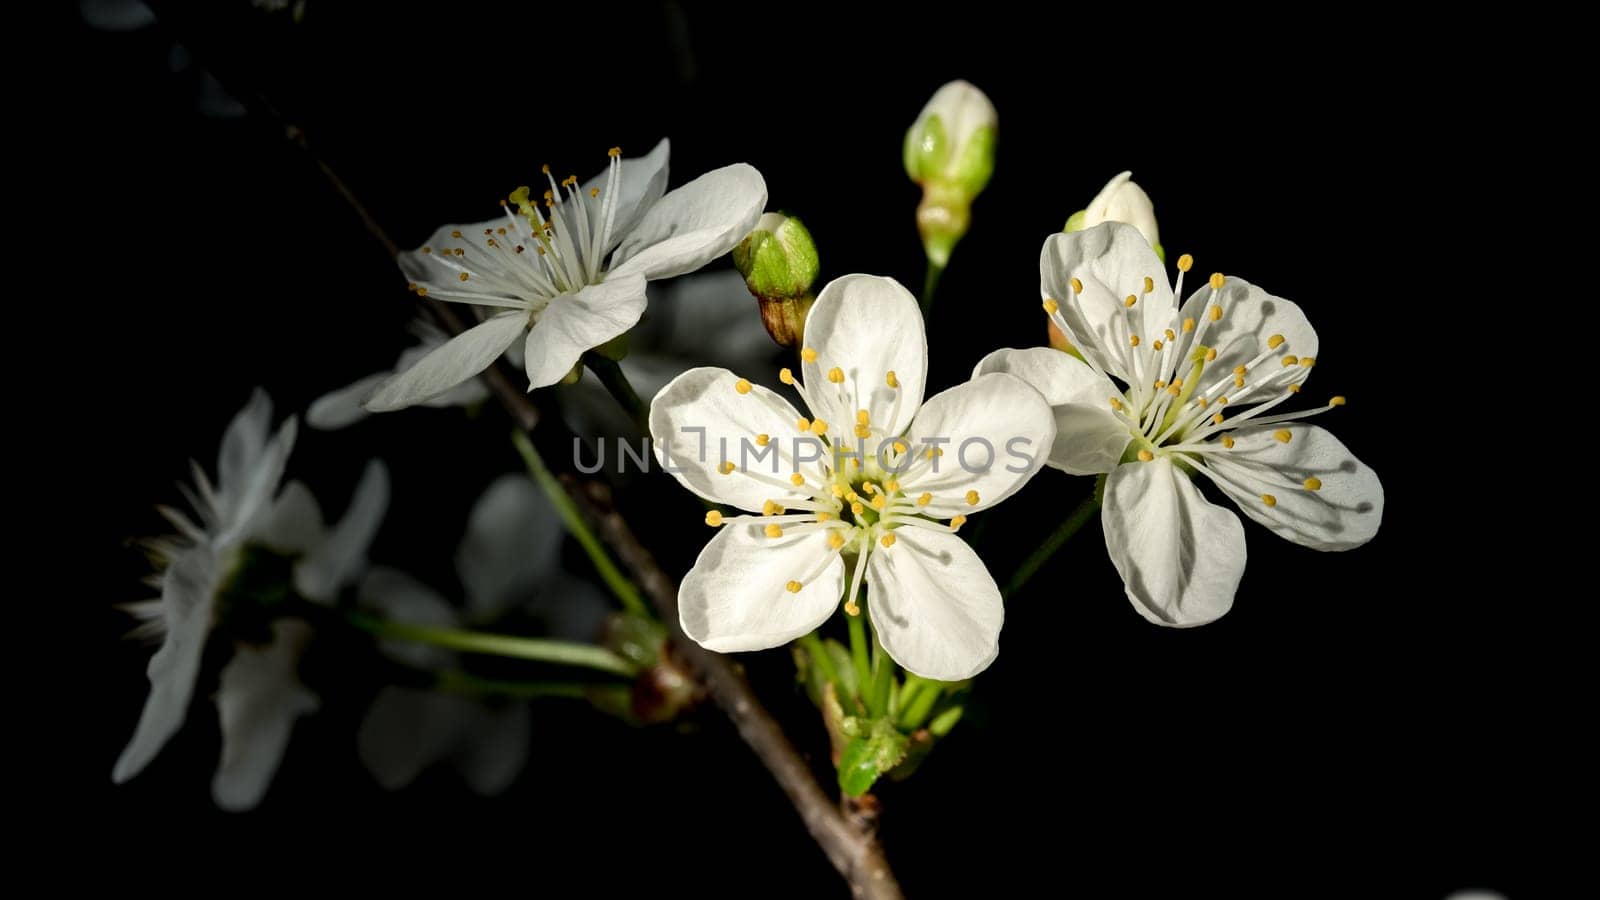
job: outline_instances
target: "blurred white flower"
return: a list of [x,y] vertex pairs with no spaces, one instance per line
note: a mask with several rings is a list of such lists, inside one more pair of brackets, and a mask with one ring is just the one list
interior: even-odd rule
[[668,142],[664,139],[647,157],[624,161],[613,147],[608,170],[580,186],[575,176],[557,182],[544,167],[549,186],[543,207],[523,188],[512,195],[519,212],[507,208],[503,219],[467,225],[444,225],[421,249],[400,255],[399,264],[417,291],[428,296],[495,310],[492,317],[455,337],[385,383],[365,403],[370,411],[389,411],[424,402],[479,374],[520,338],[525,338],[524,365],[531,389],[555,384],[569,374],[584,353],[627,332],[645,311],[646,282],[684,274],[729,251],[748,234],[764,210],[767,189],[760,173],[745,163],[716,169],[666,194]]
[[1268,415],[1302,390],[1318,353],[1318,337],[1298,306],[1237,278],[1216,273],[1179,307],[1183,276],[1193,264],[1187,254],[1178,261],[1178,282],[1169,288],[1161,262],[1135,227],[1108,222],[1085,231],[1050,236],[1040,261],[1044,309],[1082,358],[1051,348],[997,351],[978,363],[974,378],[1006,371],[1036,386],[1056,411],[1056,440],[1049,464],[1073,474],[1107,474],[1102,521],[1107,548],[1137,612],[1159,625],[1190,626],[1211,622],[1229,610],[1246,563],[1245,533],[1236,515],[1204,499],[1191,476],[1208,478],[1250,517],[1290,541],[1319,550],[1348,550],[1373,538],[1381,521],[1385,496],[1379,478],[1326,430],[1299,421],[1345,403],[1341,396],[1309,410]]
[[[721,368],[692,368],[667,385],[651,403],[650,424],[658,459],[683,485],[703,498],[756,513],[727,519],[709,512],[706,523],[720,527],[680,586],[680,621],[687,635],[709,649],[726,652],[776,647],[820,627],[843,600],[854,615],[863,583],[870,587],[869,619],[885,651],[906,670],[934,680],[959,681],[984,669],[995,658],[1003,613],[999,591],[979,556],[955,533],[969,514],[995,505],[1017,490],[1038,470],[1055,435],[1050,409],[1035,389],[1007,374],[976,379],[923,401],[928,349],[917,300],[892,279],[851,274],[824,287],[806,323],[801,378],[784,369],[779,380],[796,388],[814,418],[807,419],[779,395]],[[968,465],[954,450],[971,440],[989,444],[987,465]],[[1021,464],[995,457],[996,445],[1013,451],[1019,444],[1033,455]],[[939,442],[953,447],[948,461]]]
[[[413,320],[409,328],[419,341],[401,353],[393,369],[368,375],[320,397],[311,404],[306,415],[308,425],[321,430],[334,430],[346,427],[366,418],[369,414],[362,404],[376,389],[396,374],[407,370],[430,353],[447,342],[448,336],[435,325],[420,317]],[[468,379],[441,394],[422,401],[419,405],[438,408],[475,406],[488,398],[489,390],[480,379]],[[512,348],[516,351],[516,364],[520,365],[520,348]]]
[[[297,422],[292,417],[270,435],[272,408],[268,396],[259,389],[226,429],[219,458],[215,487],[198,465],[194,466],[195,487],[184,491],[194,509],[194,519],[171,507],[161,509],[180,535],[150,544],[165,568],[159,579],[161,597],[128,608],[141,622],[133,634],[162,641],[148,668],[151,690],[133,737],[114,767],[113,780],[121,784],[141,771],[184,723],[208,638],[228,606],[248,607],[263,590],[295,593],[325,603],[360,576],[367,548],[387,508],[387,474],[380,462],[370,463],[345,517],[332,529],[325,527],[314,499],[302,484],[292,483],[274,498],[295,439]],[[246,809],[259,802],[281,757],[294,718],[316,707],[315,698],[298,683],[294,668],[309,636],[309,626],[297,619],[277,618],[265,647],[237,636],[234,656],[223,670],[217,695],[224,741],[223,758],[213,782],[213,799],[225,809]],[[263,575],[252,565],[268,558],[287,560],[283,573]]]
[[[377,567],[366,577],[360,592],[361,602],[389,619],[415,625],[450,628],[491,621],[513,611],[531,612],[544,620],[553,636],[593,640],[610,608],[602,594],[586,582],[563,574],[558,566],[564,527],[546,499],[525,476],[507,474],[494,482],[474,506],[455,561],[466,599],[459,609],[433,589],[394,569]],[[424,769],[437,762],[450,762],[474,791],[487,795],[501,792],[515,780],[525,761],[532,724],[529,703],[391,685],[379,691],[358,732],[358,753],[363,763],[383,787],[393,790],[405,787]],[[399,662],[423,670],[454,670],[458,659],[455,652],[420,643],[384,640],[381,650]]]

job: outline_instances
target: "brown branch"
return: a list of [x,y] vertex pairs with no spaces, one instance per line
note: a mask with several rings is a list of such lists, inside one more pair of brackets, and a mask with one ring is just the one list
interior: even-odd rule
[[[850,886],[853,896],[867,900],[894,900],[904,897],[876,838],[875,816],[848,815],[820,787],[806,762],[753,692],[739,668],[726,657],[706,650],[688,638],[679,627],[676,582],[659,566],[612,504],[605,485],[568,478],[561,479],[583,512],[652,599],[677,656],[700,681],[791,802],[811,836]],[[392,257],[399,253],[397,245],[335,171],[312,151],[303,130],[287,121],[262,99],[257,104],[281,124],[286,138],[306,153],[337,193],[346,201],[368,231]],[[481,376],[518,427],[530,432],[539,424],[539,409],[496,365]],[[448,305],[434,298],[425,298],[432,314],[449,334],[460,334],[466,326]]]

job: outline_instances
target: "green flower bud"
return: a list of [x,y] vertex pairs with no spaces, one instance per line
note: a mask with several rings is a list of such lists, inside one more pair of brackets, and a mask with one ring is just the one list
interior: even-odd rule
[[810,290],[820,269],[817,250],[809,232],[797,217],[768,212],[759,220],[754,230],[732,252],[734,265],[745,278],[747,288],[758,300],[764,324],[776,343],[787,348],[797,346],[802,340],[806,318],[815,299]]
[[970,205],[987,184],[994,170],[997,123],[995,108],[983,92],[967,82],[958,80],[944,85],[934,94],[906,134],[902,159],[909,177],[925,190],[916,218],[929,261],[940,269],[947,265],[950,252],[966,231],[970,221]]

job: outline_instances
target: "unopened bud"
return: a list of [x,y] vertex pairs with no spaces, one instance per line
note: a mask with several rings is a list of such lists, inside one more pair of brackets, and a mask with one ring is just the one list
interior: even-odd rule
[[1075,213],[1069,218],[1063,230],[1068,233],[1093,227],[1107,221],[1119,222],[1135,226],[1164,261],[1164,253],[1159,242],[1159,232],[1152,201],[1147,193],[1131,179],[1131,172],[1125,171],[1111,179],[1086,208]]
[[957,80],[944,85],[931,98],[904,137],[903,159],[908,176],[925,190],[917,212],[918,225],[929,261],[941,269],[947,264],[950,252],[967,230],[970,220],[970,205],[987,184],[994,170],[997,118],[995,108],[983,92],[966,81]]
[[734,264],[745,279],[747,288],[757,298],[764,325],[776,343],[786,347],[798,346],[803,336],[806,318],[815,299],[810,289],[820,271],[818,254],[810,233],[798,218],[779,213],[768,212],[760,219],[755,228],[732,252]]

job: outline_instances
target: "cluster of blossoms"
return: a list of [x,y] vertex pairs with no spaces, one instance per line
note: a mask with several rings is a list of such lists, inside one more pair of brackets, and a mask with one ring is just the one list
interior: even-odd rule
[[[647,422],[658,462],[710,508],[703,520],[716,531],[681,582],[678,603],[682,632],[713,652],[753,651],[811,638],[842,608],[856,638],[863,614],[882,653],[917,679],[945,684],[967,681],[995,661],[1006,609],[994,576],[960,530],[968,518],[1013,496],[1045,467],[1100,477],[1105,548],[1136,611],[1157,625],[1198,626],[1229,611],[1244,572],[1247,542],[1238,516],[1205,498],[1206,482],[1275,534],[1317,550],[1346,550],[1372,539],[1382,518],[1383,490],[1375,474],[1309,418],[1345,404],[1338,395],[1309,407],[1299,400],[1319,354],[1318,337],[1298,306],[1234,276],[1214,273],[1183,298],[1193,258],[1180,255],[1169,283],[1150,197],[1123,172],[1042,246],[1039,285],[1052,345],[989,352],[965,382],[928,396],[929,349],[919,300],[892,278],[855,273],[811,293],[819,265],[809,232],[794,217],[768,212],[765,180],[745,163],[719,168],[669,192],[666,140],[644,157],[624,160],[614,147],[606,170],[588,181],[550,176],[541,197],[519,187],[494,221],[446,226],[398,261],[415,295],[472,307],[477,323],[453,338],[424,323],[393,371],[369,375],[313,403],[308,421],[327,430],[405,406],[474,406],[489,395],[475,377],[504,357],[526,373],[528,390],[573,383],[642,319],[648,282],[684,275],[731,251],[761,316],[750,315],[748,296],[724,307],[729,280],[680,283],[693,340],[632,360],[630,372],[653,387]],[[379,632],[384,656],[423,673],[460,669],[457,649],[496,645],[452,630],[495,623],[559,580],[559,518],[527,479],[498,480],[474,510],[456,563],[465,599],[460,605],[397,570],[367,567],[366,553],[389,502],[386,469],[370,464],[343,519],[328,528],[309,490],[296,482],[278,491],[297,429],[293,418],[271,433],[271,405],[259,392],[227,428],[214,485],[196,466],[192,517],[166,510],[180,537],[155,542],[161,599],[133,606],[141,634],[163,640],[150,665],[151,697],[113,777],[135,776],[183,723],[208,641],[221,634],[235,647],[216,694],[225,741],[214,796],[226,808],[253,806],[275,771],[295,719],[319,705],[295,674],[317,609],[352,608],[413,627]],[[398,788],[434,762],[452,762],[477,791],[496,792],[518,774],[532,726],[526,702],[487,704],[428,684],[384,688],[360,730],[360,755],[382,784]],[[918,217],[934,275],[946,265],[993,166],[995,109],[976,87],[957,81],[935,96],[906,137],[906,170],[925,190]],[[856,715],[917,731],[935,694],[911,712],[912,679],[893,703],[865,688],[865,647],[858,647],[854,707],[830,720],[830,732],[864,734]],[[768,344],[756,323],[796,356],[775,374],[787,395],[751,379]],[[729,366],[689,365],[713,338],[726,347],[742,325],[761,347],[724,358]],[[566,579],[561,595],[591,597],[578,639],[593,637],[602,601]],[[652,664],[647,653],[598,661],[623,675]],[[904,757],[903,741],[878,767],[885,772]]]

